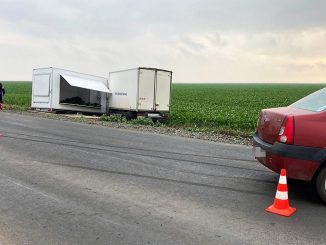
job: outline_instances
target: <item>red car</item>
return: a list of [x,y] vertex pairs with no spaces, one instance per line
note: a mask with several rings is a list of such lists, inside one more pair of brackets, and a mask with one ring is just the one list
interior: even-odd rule
[[320,199],[326,204],[326,88],[322,89],[309,95],[287,107],[267,109],[263,109],[257,122],[257,131],[253,138],[254,151],[256,159],[264,165],[277,173],[284,167],[287,171],[287,177],[312,182]]

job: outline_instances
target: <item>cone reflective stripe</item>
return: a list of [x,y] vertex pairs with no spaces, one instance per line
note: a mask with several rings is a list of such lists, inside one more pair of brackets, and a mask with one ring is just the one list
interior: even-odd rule
[[279,184],[282,184],[287,185],[286,174],[286,173],[285,169],[281,169],[284,170],[283,173],[284,174],[286,175],[282,175],[282,170],[281,173],[279,180]]
[[285,216],[289,216],[293,214],[296,210],[296,208],[294,208],[290,207],[288,199],[288,192],[286,176],[286,170],[282,168],[281,172],[274,201],[274,203],[266,209],[266,211]]
[[283,192],[277,191],[276,194],[276,199],[283,200],[288,200],[288,193],[287,192]]

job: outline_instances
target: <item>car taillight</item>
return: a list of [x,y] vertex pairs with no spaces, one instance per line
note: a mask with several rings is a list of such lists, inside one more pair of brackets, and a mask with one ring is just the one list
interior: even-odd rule
[[279,133],[277,139],[278,142],[288,144],[293,144],[294,140],[294,117],[291,115],[286,117],[279,131]]

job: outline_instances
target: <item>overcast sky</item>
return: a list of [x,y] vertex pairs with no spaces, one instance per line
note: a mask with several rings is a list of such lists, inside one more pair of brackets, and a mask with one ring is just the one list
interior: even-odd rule
[[0,0],[0,80],[31,80],[33,68],[53,66],[106,77],[110,71],[142,66],[157,67],[174,71],[174,83],[253,82],[326,82],[326,0],[163,0],[25,0]]

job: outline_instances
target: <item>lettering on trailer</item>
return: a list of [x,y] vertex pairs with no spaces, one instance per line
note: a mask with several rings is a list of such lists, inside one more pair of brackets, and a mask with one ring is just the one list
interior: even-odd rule
[[127,96],[127,93],[125,92],[115,92],[115,95]]
[[139,97],[139,100],[146,100],[146,98],[144,97]]

